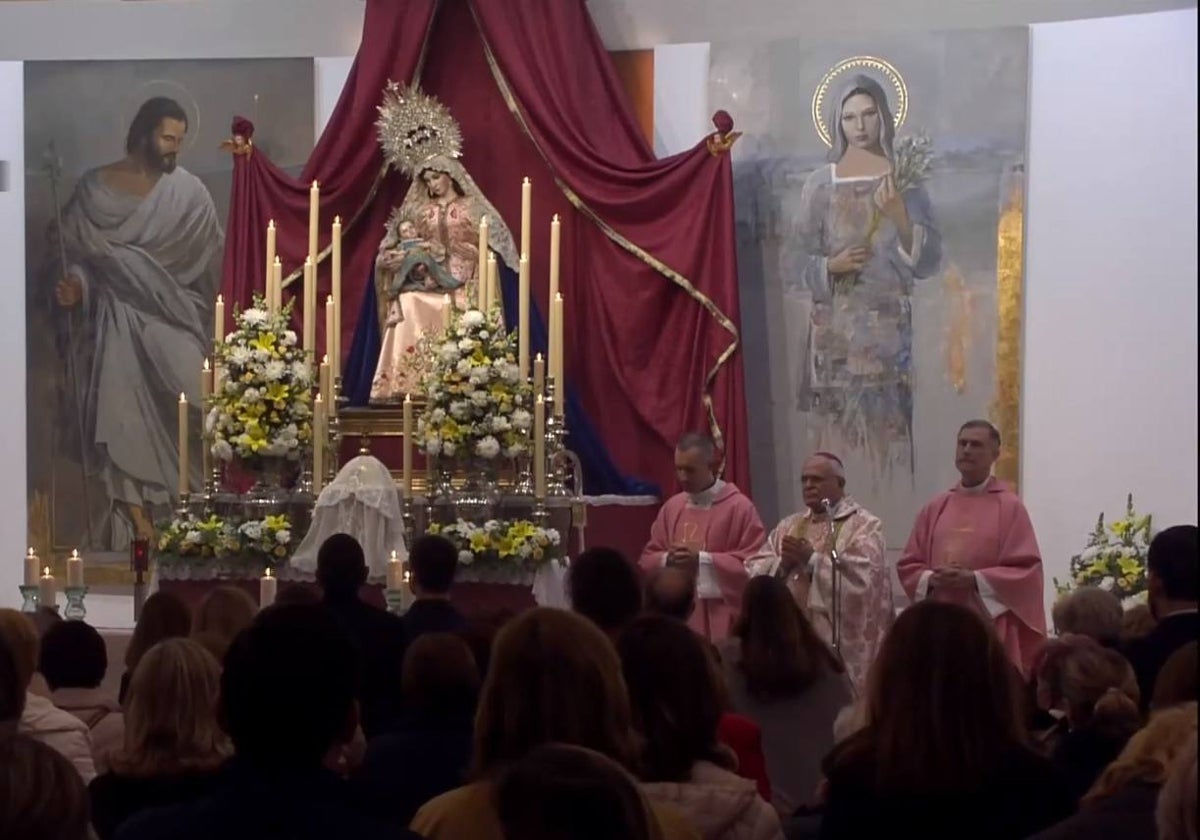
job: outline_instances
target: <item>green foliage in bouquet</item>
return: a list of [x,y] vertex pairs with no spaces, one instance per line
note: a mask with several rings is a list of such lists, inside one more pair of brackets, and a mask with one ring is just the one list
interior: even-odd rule
[[1070,560],[1071,577],[1065,584],[1053,579],[1057,592],[1063,593],[1082,586],[1095,586],[1112,592],[1124,601],[1142,597],[1146,590],[1146,561],[1152,534],[1151,516],[1136,514],[1132,494],[1128,496],[1125,516],[1112,522],[1106,527],[1104,514],[1101,513],[1083,551]]

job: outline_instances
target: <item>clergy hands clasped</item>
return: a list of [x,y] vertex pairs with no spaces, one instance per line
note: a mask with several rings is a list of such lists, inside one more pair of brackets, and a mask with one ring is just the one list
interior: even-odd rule
[[977,582],[973,571],[962,567],[953,566],[936,569],[933,573],[930,582],[932,589],[955,589],[972,590],[977,588]]
[[780,554],[781,558],[780,564],[787,575],[808,565],[814,552],[813,547],[806,538],[790,536],[783,537]]
[[675,546],[668,551],[665,563],[669,566],[682,569],[694,575],[698,574],[699,562],[699,550],[682,546]]

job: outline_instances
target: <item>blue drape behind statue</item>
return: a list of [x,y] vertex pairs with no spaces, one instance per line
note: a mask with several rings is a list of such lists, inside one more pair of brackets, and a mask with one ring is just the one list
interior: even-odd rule
[[[620,474],[579,403],[572,387],[567,387],[566,419],[568,431],[567,446],[579,456],[583,470],[585,490],[588,495],[658,495],[658,489],[650,484]],[[374,278],[367,283],[350,352],[345,362],[343,377],[344,392],[353,406],[367,406],[381,344]],[[518,309],[518,279],[516,273],[501,262],[499,268],[506,323],[509,330],[515,329],[515,314]],[[531,305],[530,322],[530,338],[531,354],[541,353],[546,356],[548,340],[546,328],[536,305]]]

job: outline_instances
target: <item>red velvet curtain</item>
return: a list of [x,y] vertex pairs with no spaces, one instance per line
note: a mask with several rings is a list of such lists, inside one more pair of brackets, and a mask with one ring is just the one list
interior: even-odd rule
[[[264,260],[262,233],[270,216],[280,225],[279,248],[288,272],[304,261],[309,180],[322,181],[322,221],[340,214],[345,222],[365,203],[382,164],[374,134],[375,107],[387,80],[408,81],[424,48],[421,87],[443,100],[459,120],[464,138],[463,163],[517,235],[519,231],[521,178],[534,181],[532,255],[535,298],[545,310],[550,216],[563,218],[562,289],[566,304],[567,374],[620,470],[651,480],[667,491],[673,486],[672,449],[681,433],[718,427],[724,439],[727,478],[749,491],[743,376],[736,334],[739,317],[730,161],[727,154],[711,155],[703,143],[690,152],[657,161],[641,135],[582,0],[368,0],[363,41],[345,92],[300,182],[291,181],[259,154],[237,160],[224,289],[232,299],[244,301],[250,289],[261,289]],[[346,323],[358,309],[387,212],[399,202],[405,184],[388,176],[364,213],[345,234],[343,346],[349,347],[354,324]],[[321,272],[321,295],[327,290],[327,272]]]

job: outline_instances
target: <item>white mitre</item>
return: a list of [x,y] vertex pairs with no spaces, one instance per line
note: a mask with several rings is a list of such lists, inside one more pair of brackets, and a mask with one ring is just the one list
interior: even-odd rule
[[356,538],[363,548],[367,563],[369,579],[385,579],[388,560],[394,550],[402,561],[407,559],[400,499],[396,486],[386,466],[374,456],[360,455],[349,461],[330,484],[323,489],[316,503],[310,528],[291,561],[291,566],[299,571],[315,575],[319,548],[327,538],[337,533],[346,533]]

